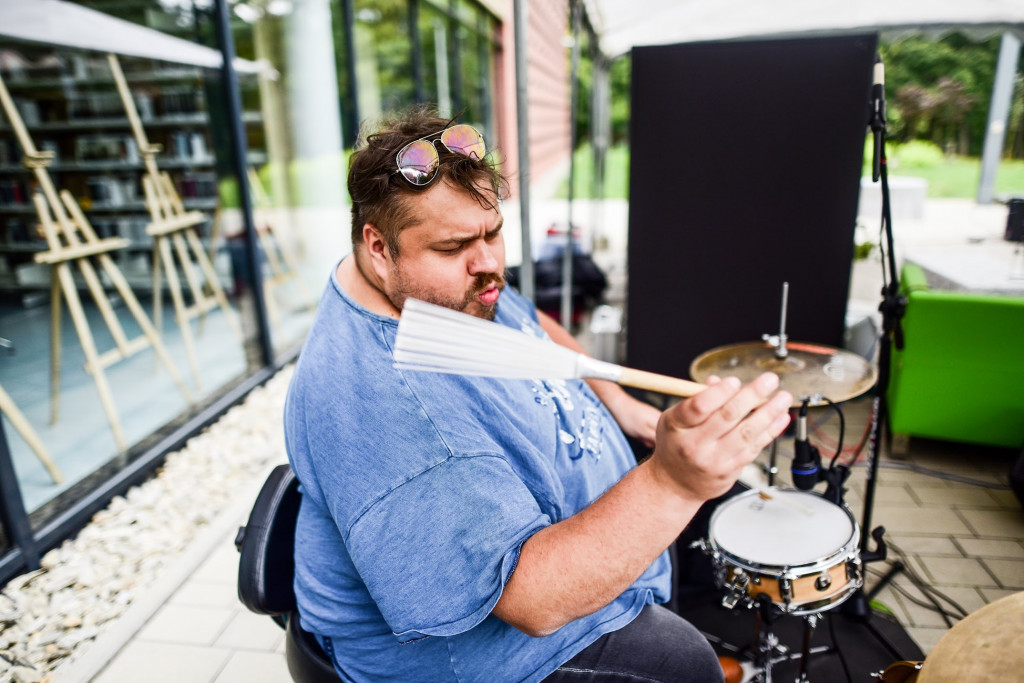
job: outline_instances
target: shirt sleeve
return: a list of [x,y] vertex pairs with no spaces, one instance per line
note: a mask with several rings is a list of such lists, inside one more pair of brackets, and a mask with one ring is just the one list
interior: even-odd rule
[[493,455],[478,455],[470,457],[452,457],[398,486],[367,509],[349,529],[346,542],[353,561],[376,604],[399,641],[406,642],[431,635],[448,636],[467,631],[485,619],[499,599],[504,586],[515,567],[522,543],[538,530],[551,523],[529,491],[503,458]]

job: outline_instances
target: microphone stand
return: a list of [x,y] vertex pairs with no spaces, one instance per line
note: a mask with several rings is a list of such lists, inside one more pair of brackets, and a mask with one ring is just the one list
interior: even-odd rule
[[[887,552],[883,539],[884,526],[871,531],[871,520],[877,483],[880,437],[888,425],[888,397],[892,344],[902,351],[904,343],[901,321],[906,305],[906,299],[900,292],[892,231],[890,198],[885,151],[886,124],[884,95],[877,74],[881,61],[876,59],[876,81],[872,111],[869,123],[875,138],[873,181],[881,181],[882,205],[882,230],[885,247],[883,251],[883,280],[888,274],[888,282],[884,283],[881,291],[882,299],[879,309],[882,315],[882,327],[879,350],[878,374],[869,447],[868,466],[861,532],[861,560],[863,564],[885,559]],[[902,565],[895,564],[868,597],[860,587],[841,607],[842,612],[862,622],[894,653],[895,649],[869,621],[871,614],[869,600],[902,569]],[[869,551],[868,540],[873,537],[876,542],[876,551]]]

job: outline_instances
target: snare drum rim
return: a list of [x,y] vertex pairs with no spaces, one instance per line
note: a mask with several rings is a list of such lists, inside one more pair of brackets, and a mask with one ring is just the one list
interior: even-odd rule
[[[758,490],[752,489],[734,497],[717,508],[710,518],[708,528],[708,545],[713,559],[723,559],[730,565],[748,572],[793,580],[818,573],[831,568],[843,561],[855,558],[858,554],[858,540],[860,536],[859,526],[852,512],[845,504],[836,506],[845,513],[851,524],[851,533],[846,542],[831,554],[810,563],[791,565],[776,565],[760,563],[738,555],[719,546],[713,535],[716,520],[724,510],[725,505],[739,504],[740,499],[760,494]],[[823,495],[813,491],[802,491],[787,487],[770,487],[767,491],[797,492],[816,496],[823,499]]]

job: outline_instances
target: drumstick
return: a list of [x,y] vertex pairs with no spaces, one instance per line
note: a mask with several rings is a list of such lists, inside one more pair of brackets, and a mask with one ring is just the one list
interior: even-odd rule
[[757,489],[759,496],[762,500],[768,501],[770,500],[782,503],[802,512],[808,516],[812,516],[814,514],[814,510],[795,501],[789,500],[785,498],[777,497],[772,496],[766,489]]

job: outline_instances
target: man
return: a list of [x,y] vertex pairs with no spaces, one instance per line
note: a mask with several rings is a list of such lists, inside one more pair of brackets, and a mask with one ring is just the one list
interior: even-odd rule
[[[285,419],[288,454],[304,492],[296,532],[296,591],[303,627],[314,633],[346,681],[519,681],[722,680],[722,671],[710,647],[693,627],[658,604],[669,599],[671,570],[666,551],[704,502],[728,492],[745,466],[786,427],[791,398],[769,374],[744,387],[728,378],[661,414],[608,382],[506,380],[395,370],[392,355],[398,320],[407,297],[423,299],[579,348],[569,333],[504,284],[504,248],[499,205],[505,180],[485,159],[484,142],[472,128],[417,112],[387,123],[350,161],[353,252],[339,263],[327,287],[289,390]],[[637,466],[622,432],[655,445],[652,456]]]

